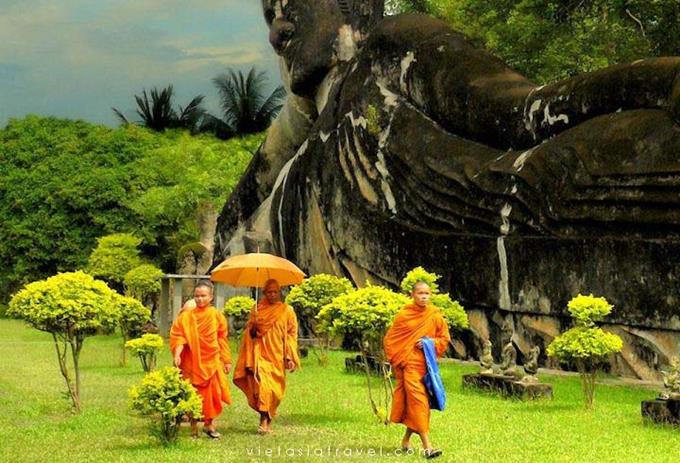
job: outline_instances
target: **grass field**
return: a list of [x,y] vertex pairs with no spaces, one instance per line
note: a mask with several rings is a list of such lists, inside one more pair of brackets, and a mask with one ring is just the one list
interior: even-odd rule
[[[344,353],[332,352],[330,366],[321,369],[311,357],[304,362],[303,370],[289,376],[288,388],[273,435],[263,437],[255,434],[257,419],[239,391],[233,386],[234,404],[226,409],[217,425],[224,437],[218,441],[190,439],[188,429],[183,429],[177,446],[164,448],[149,434],[148,421],[127,409],[127,389],[144,375],[136,359],[132,358],[127,367],[118,367],[120,337],[89,337],[83,350],[83,414],[73,415],[63,394],[64,389],[50,336],[27,327],[20,321],[0,320],[0,358],[3,364],[0,379],[0,456],[7,462],[137,462],[358,461],[422,461],[419,456],[398,456],[393,453],[399,443],[403,427],[378,425],[369,411],[364,377],[343,373],[342,368]],[[596,409],[590,412],[583,410],[578,378],[543,376],[542,380],[554,385],[555,400],[525,403],[461,389],[461,375],[476,370],[473,366],[446,364],[441,369],[448,395],[448,407],[444,413],[433,412],[431,432],[434,444],[444,450],[443,462],[680,462],[680,429],[643,424],[640,417],[640,401],[655,396],[653,391],[628,387],[600,386],[596,392]],[[165,351],[159,365],[170,365],[170,357]]]

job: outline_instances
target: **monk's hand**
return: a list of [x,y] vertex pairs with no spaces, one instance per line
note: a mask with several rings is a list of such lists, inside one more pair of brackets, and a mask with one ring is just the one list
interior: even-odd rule
[[181,352],[180,354],[179,352],[174,355],[174,363],[176,367],[180,367],[181,361]]
[[295,363],[291,360],[286,360],[286,367],[290,372],[294,372],[296,368],[296,367]]
[[422,341],[420,340],[419,339],[415,345],[416,347],[417,348],[421,350],[423,349]]
[[232,364],[231,363],[228,363],[224,364],[224,370],[225,374],[229,374],[232,368]]

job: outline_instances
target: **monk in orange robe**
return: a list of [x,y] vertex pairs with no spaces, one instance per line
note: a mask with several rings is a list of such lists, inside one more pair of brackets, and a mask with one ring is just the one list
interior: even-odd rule
[[[224,315],[211,305],[213,297],[213,284],[208,281],[200,281],[194,291],[195,308],[182,310],[173,324],[170,333],[170,347],[176,366],[181,369],[184,378],[190,381],[202,398],[203,402],[204,433],[215,440],[221,436],[216,430],[214,419],[222,412],[222,403],[231,404],[231,399],[228,378],[232,365],[230,349],[228,343],[228,326]],[[191,423],[193,436],[197,435],[197,425],[195,419]]]
[[295,313],[291,307],[281,301],[281,292],[279,284],[274,280],[270,280],[265,283],[264,290],[265,299],[252,310],[243,334],[234,374],[234,382],[246,395],[249,406],[260,414],[258,433],[263,434],[271,432],[271,422],[284,395],[286,384],[286,369],[292,372],[300,367],[297,345],[298,322]]
[[440,310],[429,303],[431,292],[429,286],[423,282],[416,282],[412,292],[413,302],[405,306],[398,312],[392,325],[387,332],[383,342],[386,356],[391,364],[397,383],[393,396],[390,420],[395,423],[402,423],[407,427],[401,446],[403,451],[409,451],[411,434],[418,434],[423,444],[424,454],[427,458],[433,458],[441,455],[441,450],[432,448],[429,436],[430,409],[428,395],[422,379],[426,372],[426,362],[422,347],[421,338],[428,337],[434,340],[437,356],[441,356],[447,349],[450,339],[448,327]]

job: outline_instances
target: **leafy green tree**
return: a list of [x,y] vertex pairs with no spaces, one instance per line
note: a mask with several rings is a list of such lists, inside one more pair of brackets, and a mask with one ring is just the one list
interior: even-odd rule
[[[80,395],[81,389],[80,366],[80,354],[86,337],[96,334],[100,330],[113,330],[119,321],[119,296],[104,283],[83,272],[79,271],[71,273],[62,273],[42,281],[38,281],[28,284],[11,299],[9,307],[9,314],[23,319],[36,329],[51,333],[56,351],[61,373],[66,383],[69,396],[76,411],[80,413],[81,407]],[[69,356],[71,361],[72,371],[69,367]]]
[[194,419],[200,419],[202,415],[202,399],[188,380],[183,379],[179,369],[172,367],[166,367],[147,374],[142,380],[140,385],[133,386],[129,391],[130,407],[146,415],[156,415],[158,420],[155,433],[163,445],[170,445],[176,442],[181,424],[185,415],[189,416]]
[[129,166],[138,174],[132,179],[134,196],[126,205],[139,216],[138,231],[147,243],[157,237],[163,237],[159,245],[172,251],[172,263],[166,261],[166,266],[173,265],[177,251],[186,243],[199,241],[205,245],[213,245],[217,210],[231,193],[263,138],[261,134],[230,140],[224,142],[209,136],[191,136],[185,133],[175,136],[173,144],[150,152]]
[[129,339],[139,334],[144,324],[150,320],[151,314],[150,310],[146,307],[138,300],[132,297],[118,296],[117,300],[117,304],[119,312],[119,326],[122,338],[121,363],[124,367],[126,364],[126,344]]
[[125,347],[129,349],[134,355],[137,355],[140,360],[143,370],[148,373],[152,371],[155,367],[158,353],[164,344],[163,338],[156,334],[147,333],[142,335],[140,338],[131,339],[125,343]]
[[575,364],[580,375],[586,408],[593,409],[595,382],[597,373],[610,355],[621,351],[623,346],[621,338],[614,334],[606,332],[595,325],[602,320],[612,311],[612,307],[603,297],[586,296],[579,294],[570,301],[567,308],[574,320],[575,326],[554,339],[547,348],[548,356],[557,358],[561,362]]
[[199,206],[204,199],[220,206],[241,176],[262,139],[260,134],[223,142],[209,135],[190,136],[186,131],[170,130],[160,134],[132,124],[113,129],[80,121],[30,116],[22,119],[11,119],[5,128],[0,128],[0,217],[0,262],[0,306],[7,303],[10,295],[25,284],[57,273],[85,268],[97,238],[113,233],[132,232],[143,240],[140,249],[144,258],[168,272],[175,271],[177,250],[185,243],[197,241],[200,237]]
[[[317,316],[319,323],[318,328],[320,332],[327,332],[332,337],[340,335],[358,340],[365,369],[369,398],[373,412],[380,422],[385,424],[389,423],[387,411],[391,400],[392,388],[391,384],[390,373],[387,369],[382,341],[397,312],[409,302],[409,298],[404,295],[396,293],[384,287],[371,285],[338,296],[320,310]],[[379,394],[374,397],[369,368],[369,357],[380,365],[382,374]]]
[[516,70],[539,83],[544,83],[618,63],[630,62],[640,58],[680,54],[680,3],[676,0],[603,0],[581,1],[549,0],[390,0],[388,5],[391,12],[418,11],[434,15],[446,21],[455,29],[463,33],[498,56]]
[[229,70],[213,79],[213,83],[218,88],[222,110],[222,117],[206,116],[202,129],[214,133],[220,138],[228,138],[234,134],[244,135],[262,132],[267,129],[280,110],[285,96],[285,90],[280,86],[267,96],[265,91],[267,79],[264,71],[258,73],[253,66],[246,77],[242,71]]
[[313,351],[320,365],[324,366],[328,365],[328,350],[331,338],[325,333],[319,333],[316,327],[316,317],[322,307],[332,302],[334,298],[352,291],[354,287],[347,278],[324,274],[317,274],[305,279],[301,284],[293,287],[286,298],[286,302],[294,308],[303,333],[310,335],[319,335],[321,342]]
[[[160,90],[155,87],[150,90],[149,95],[145,89],[141,95],[134,95],[138,107],[136,111],[140,118],[139,124],[152,130],[161,132],[167,129],[180,128],[197,131],[205,112],[202,106],[204,95],[195,96],[185,107],[178,106],[177,110],[174,109],[174,90],[172,84]],[[119,109],[111,108],[123,124],[127,125],[131,123]]]
[[97,246],[90,255],[88,261],[88,269],[89,273],[96,277],[99,277],[120,288],[128,272],[142,263],[140,256],[138,247],[143,241],[130,233],[118,233],[105,236],[97,239]]

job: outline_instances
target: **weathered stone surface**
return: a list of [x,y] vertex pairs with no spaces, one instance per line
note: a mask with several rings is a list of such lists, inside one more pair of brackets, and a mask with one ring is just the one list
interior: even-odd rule
[[680,400],[668,400],[656,399],[651,401],[643,401],[641,404],[641,413],[643,418],[658,423],[680,425]]
[[342,10],[336,0],[262,1],[270,26],[270,42],[282,57],[283,74],[298,106],[311,109],[275,127],[221,215],[216,253],[218,260],[258,244],[296,261],[307,273],[328,272],[345,275],[360,285],[368,281],[396,286],[406,271],[419,264],[444,276],[440,285],[471,311],[472,331],[463,337],[467,349],[457,349],[464,355],[478,356],[487,333],[499,350],[501,325],[512,320],[519,364],[533,344],[544,348],[566,325],[565,303],[580,291],[604,295],[616,308],[609,321],[612,330],[626,331],[626,350],[612,362],[612,370],[648,379],[657,379],[656,366],[667,362],[668,350],[680,340],[680,268],[676,264],[680,243],[680,58],[651,59],[613,67],[539,88],[484,51],[477,49],[443,23],[419,14],[380,18],[381,2],[349,2],[361,10]]
[[513,376],[495,375],[469,374],[463,376],[462,381],[463,387],[472,387],[500,394],[504,396],[523,400],[544,399],[552,399],[553,395],[552,386],[544,383],[526,383],[516,380]]

